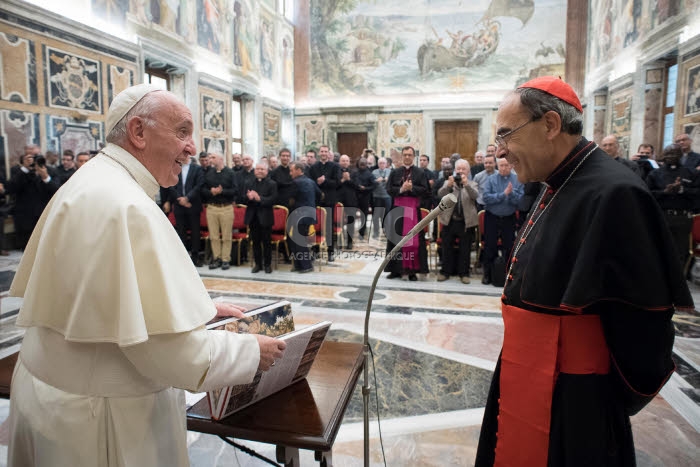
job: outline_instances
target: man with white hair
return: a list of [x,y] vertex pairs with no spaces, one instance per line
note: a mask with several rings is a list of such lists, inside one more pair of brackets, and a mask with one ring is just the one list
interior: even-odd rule
[[474,164],[472,165],[470,171],[472,181],[476,175],[485,169],[484,162],[484,151],[477,151],[474,155]]
[[282,353],[285,343],[268,337],[204,330],[204,325],[220,311],[240,315],[233,306],[214,306],[174,229],[153,200],[160,185],[168,187],[176,183],[183,163],[195,152],[192,114],[175,95],[149,85],[137,85],[122,92],[113,100],[106,118],[107,146],[63,185],[46,208],[30,240],[11,287],[10,295],[25,297],[16,324],[27,327],[12,381],[8,465],[55,466],[188,466],[184,392],[176,387],[198,392],[251,382],[258,369],[267,370]]
[[206,215],[212,254],[208,269],[215,269],[220,267],[225,270],[230,268],[232,243],[232,228],[234,217],[233,204],[238,190],[233,170],[225,166],[223,154],[211,153],[209,157],[210,168],[205,175],[201,191],[202,197],[207,206]]
[[256,273],[264,269],[265,273],[272,273],[271,260],[272,256],[271,249],[271,235],[274,218],[273,208],[277,195],[277,185],[268,176],[268,166],[263,162],[259,162],[254,169],[254,178],[246,183],[244,189],[247,200],[247,207],[245,215],[245,223],[249,228],[254,258],[254,265],[251,273]]

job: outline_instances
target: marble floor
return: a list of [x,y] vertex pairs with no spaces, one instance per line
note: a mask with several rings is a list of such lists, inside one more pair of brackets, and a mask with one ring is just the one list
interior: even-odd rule
[[[372,394],[371,465],[383,465],[382,452],[390,466],[469,466],[473,463],[488,386],[503,337],[503,326],[499,306],[500,289],[481,284],[478,276],[467,286],[454,277],[438,284],[434,272],[414,282],[387,279],[383,273],[375,292],[370,323],[370,333],[377,373],[376,390],[381,421],[381,443],[377,421],[376,403]],[[293,273],[283,262],[270,274],[252,274],[249,266],[233,267],[227,271],[199,268],[204,283],[213,297],[252,307],[281,299],[291,301],[297,325],[329,320],[333,323],[328,339],[361,342],[366,307],[372,280],[382,260],[383,244],[376,240],[355,243],[354,250],[345,252],[332,263],[324,264],[308,274]],[[632,419],[639,467],[698,466],[700,456],[700,314],[676,315],[677,335],[674,352],[678,370],[656,399]],[[334,446],[333,466],[359,466],[363,464],[361,380],[355,391]],[[188,440],[191,464],[196,467],[229,465],[252,466],[270,465],[229,446],[216,437],[189,432]],[[20,302],[12,298],[3,298],[0,320],[0,353],[12,351],[21,339],[21,332],[12,325]],[[0,290],[7,290],[20,255],[14,251],[9,257],[0,257]],[[275,458],[274,446],[235,440],[271,459]],[[6,436],[0,425],[0,466],[4,465]],[[301,466],[317,465],[311,452],[302,451]],[[0,421],[7,417],[8,403],[0,400]],[[691,285],[696,302],[700,304],[700,287]]]

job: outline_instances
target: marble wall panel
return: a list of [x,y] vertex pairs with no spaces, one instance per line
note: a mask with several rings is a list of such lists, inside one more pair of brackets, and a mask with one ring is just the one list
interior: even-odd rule
[[73,109],[99,113],[102,113],[101,92],[101,62],[74,53],[70,53],[50,46],[43,46],[43,55],[45,60],[46,84],[47,101],[50,107],[68,109]]
[[0,31],[0,100],[5,100],[30,104],[37,104],[38,99],[37,92],[36,62],[34,49],[36,45],[33,41]]
[[227,151],[230,146],[230,123],[231,101],[232,97],[228,94],[205,86],[199,86],[199,100],[201,147],[203,151],[222,154],[227,157]]
[[420,152],[424,152],[424,130],[423,117],[421,113],[411,114],[378,114],[377,153],[384,157],[392,157],[396,163],[397,158],[400,154],[401,148],[408,145],[412,146]]
[[82,151],[100,150],[100,143],[104,140],[103,133],[103,123],[98,121],[76,121],[70,118],[53,116],[49,115],[47,118],[47,137],[46,150],[51,150],[60,154],[65,150],[70,149],[76,154]]
[[0,169],[5,178],[9,178],[9,169],[18,163],[20,155],[24,154],[24,147],[29,144],[39,144],[39,118],[38,114],[13,110],[0,110]]
[[310,117],[296,117],[297,151],[303,153],[311,148],[317,150],[320,146],[327,143],[327,136],[328,132],[326,119],[322,116],[314,116]]
[[620,144],[619,153],[620,157],[628,157],[631,128],[631,113],[633,97],[633,89],[631,87],[616,91],[610,95],[609,102],[609,123],[607,133],[616,135]]
[[108,80],[107,85],[108,99],[110,103],[114,98],[118,94],[125,89],[135,84],[134,76],[135,74],[133,69],[113,65],[107,65],[108,69]]

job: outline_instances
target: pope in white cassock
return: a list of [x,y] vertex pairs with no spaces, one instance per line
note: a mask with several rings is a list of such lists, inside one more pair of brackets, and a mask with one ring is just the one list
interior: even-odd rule
[[137,85],[122,92],[113,100],[106,118],[107,146],[68,181],[50,201],[33,233],[11,287],[10,296],[25,297],[16,323],[27,328],[11,386],[9,466],[188,466],[184,394],[181,388],[199,392],[251,381],[257,369],[266,370],[284,352],[285,343],[268,337],[207,330],[202,326],[225,307],[213,304],[176,232],[153,200],[160,186],[176,185],[182,164],[196,151],[192,137],[193,123],[191,112],[175,95],[148,85]]

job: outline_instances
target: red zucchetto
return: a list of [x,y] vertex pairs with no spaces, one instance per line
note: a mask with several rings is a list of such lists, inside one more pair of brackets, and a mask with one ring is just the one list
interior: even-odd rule
[[520,88],[529,88],[538,89],[560,99],[576,108],[580,112],[584,111],[579,99],[572,87],[565,82],[560,77],[550,76],[544,76],[542,77],[535,78],[517,87]]

